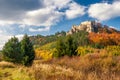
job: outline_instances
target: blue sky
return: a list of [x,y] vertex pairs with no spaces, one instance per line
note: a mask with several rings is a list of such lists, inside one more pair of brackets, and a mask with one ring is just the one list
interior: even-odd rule
[[101,22],[102,24],[110,26],[120,30],[120,9],[119,4],[120,6],[120,0],[0,0],[0,42],[0,49],[1,49],[6,41],[11,37],[15,35],[16,36],[21,39],[22,36],[26,33],[29,35],[35,35],[39,34],[44,35],[48,35],[53,34],[58,31],[69,31],[73,24],[74,25],[78,25],[82,22],[88,20],[95,20]]

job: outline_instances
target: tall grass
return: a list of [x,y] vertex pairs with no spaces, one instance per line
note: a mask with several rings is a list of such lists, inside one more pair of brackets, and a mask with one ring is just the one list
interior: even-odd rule
[[87,55],[83,57],[84,56],[80,57],[68,57],[66,56],[58,59],[54,59],[47,61],[40,62],[38,61],[34,62],[33,67],[32,65],[31,69],[34,73],[35,79],[38,80],[120,80],[120,57],[118,56],[104,56],[103,58],[103,54],[101,57],[101,54],[91,54],[93,55],[89,54],[91,55]]

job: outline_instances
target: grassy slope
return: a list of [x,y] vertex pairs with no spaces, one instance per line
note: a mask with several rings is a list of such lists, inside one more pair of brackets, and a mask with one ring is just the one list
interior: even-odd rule
[[51,42],[44,45],[38,48],[41,48],[39,49],[49,50],[55,48],[56,41],[52,42]]
[[36,80],[120,80],[120,63],[119,61],[120,57],[107,56],[103,56],[94,54],[95,55],[87,55],[83,57],[73,57],[71,58],[66,56],[59,59],[54,59],[47,61],[43,61],[43,62],[39,60],[34,62],[33,66],[31,67],[34,71],[35,77]]
[[96,54],[92,54],[81,57],[67,57],[67,56],[57,59],[53,59],[48,61],[36,60],[34,62],[32,66],[30,67],[24,67],[20,65],[15,65],[11,63],[1,63],[0,61],[0,80],[120,80],[120,56],[115,56],[117,57],[111,56],[107,56]]
[[[0,61],[0,80],[120,80],[120,56],[106,56],[104,50],[102,52],[102,50],[100,51],[96,51],[96,53],[90,54],[84,55],[86,56],[78,57],[64,57],[56,59],[52,59],[48,61],[40,60],[35,60],[32,66],[30,67],[24,67],[19,65],[15,65],[10,63],[11,64],[5,63],[1,63]],[[49,43],[38,48],[38,49],[43,50],[49,50],[54,48],[54,46],[55,42],[51,42],[53,43]]]
[[35,79],[28,75],[30,74],[27,73],[27,69],[26,68],[19,65],[20,66],[16,65],[12,64],[13,63],[4,62],[0,62],[0,80],[33,80]]

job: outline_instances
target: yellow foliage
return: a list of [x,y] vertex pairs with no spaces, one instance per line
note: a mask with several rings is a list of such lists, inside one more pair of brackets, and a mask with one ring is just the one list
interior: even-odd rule
[[108,54],[116,56],[120,55],[120,46],[107,46],[105,49],[107,50]]
[[41,59],[47,60],[51,59],[53,54],[52,50],[48,50],[36,49],[35,52],[37,60],[39,58],[43,58]]
[[78,55],[83,56],[88,53],[93,53],[94,51],[94,49],[88,46],[81,47],[81,46],[76,49],[78,50],[76,50]]
[[52,42],[47,44],[46,44],[36,49],[35,48],[36,59],[42,59],[47,60],[52,59],[54,51],[55,51],[54,48],[54,46],[56,42]]

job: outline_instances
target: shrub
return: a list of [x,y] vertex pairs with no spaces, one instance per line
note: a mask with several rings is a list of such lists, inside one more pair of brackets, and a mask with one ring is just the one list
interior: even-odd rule
[[86,31],[80,31],[77,33],[75,33],[71,35],[76,43],[78,43],[75,45],[79,46],[82,46],[89,45],[89,41],[88,34]]
[[89,33],[89,38],[90,42],[96,44],[96,43],[102,45],[103,46],[116,45],[120,45],[120,34],[118,33],[110,33],[112,34],[104,33],[98,33],[100,34],[96,33]]
[[76,55],[76,51],[75,51],[77,48],[77,43],[75,42],[73,37],[71,36],[67,36],[66,41],[65,39],[65,43],[66,51],[65,49],[66,55],[71,56]]
[[51,50],[43,50],[38,48],[38,49],[35,50],[36,59],[41,59],[39,58],[46,60],[52,59],[53,52],[52,48]]
[[83,56],[89,53],[93,53],[94,51],[94,49],[88,46],[80,47],[82,46],[78,47],[76,51],[77,53],[77,55]]
[[65,55],[65,52],[66,48],[63,40],[61,39],[59,39],[56,44],[56,51],[54,53],[55,57],[60,57]]
[[102,48],[106,47],[98,43],[94,43],[90,44],[91,47],[99,49],[104,49]]
[[107,50],[108,54],[116,56],[119,56],[120,54],[120,46],[107,46],[105,49]]
[[55,55],[56,57],[60,57],[66,55],[71,56],[76,55],[75,49],[76,50],[77,49],[77,45],[72,36],[68,35],[69,36],[65,37],[64,41],[63,39],[59,39],[56,44],[56,48],[54,56]]

